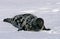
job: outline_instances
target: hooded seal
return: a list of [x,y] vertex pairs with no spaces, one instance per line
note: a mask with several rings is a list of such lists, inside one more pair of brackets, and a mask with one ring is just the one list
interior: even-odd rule
[[46,27],[44,25],[44,20],[42,18],[38,18],[38,17],[31,14],[20,14],[22,15],[17,15],[12,18],[7,18],[2,21],[7,22],[11,24],[15,27],[18,28],[18,31],[22,30],[27,31],[38,31],[43,30],[47,30],[47,31],[51,29],[46,29]]

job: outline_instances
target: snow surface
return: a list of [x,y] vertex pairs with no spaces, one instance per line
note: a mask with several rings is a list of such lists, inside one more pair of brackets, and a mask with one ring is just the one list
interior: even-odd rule
[[[60,0],[0,0],[0,39],[60,39]],[[50,28],[52,30],[50,31],[41,31],[37,32],[27,31],[19,31],[18,33],[17,28],[13,27],[11,24],[3,22],[4,17],[5,18],[9,18],[10,16],[10,18],[16,15],[23,14],[25,13],[30,13],[35,15],[44,19],[46,28]]]

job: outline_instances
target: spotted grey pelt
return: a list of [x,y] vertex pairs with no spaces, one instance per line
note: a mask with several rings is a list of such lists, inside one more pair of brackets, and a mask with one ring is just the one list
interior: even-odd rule
[[44,25],[44,20],[42,18],[38,18],[38,17],[31,14],[22,14],[20,15],[16,15],[15,17],[11,18],[7,18],[2,21],[6,22],[11,23],[11,24],[17,28],[18,28],[18,31],[22,30],[27,31],[36,31],[45,30],[49,30],[51,29],[46,29]]

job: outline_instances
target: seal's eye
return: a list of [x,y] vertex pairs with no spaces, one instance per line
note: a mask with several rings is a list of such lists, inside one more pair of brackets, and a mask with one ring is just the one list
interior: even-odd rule
[[41,26],[44,25],[44,20],[41,18],[37,18],[36,23]]

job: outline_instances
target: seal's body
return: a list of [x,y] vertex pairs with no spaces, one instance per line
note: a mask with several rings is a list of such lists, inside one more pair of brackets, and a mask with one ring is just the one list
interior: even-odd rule
[[20,15],[16,15],[15,17],[11,18],[7,18],[2,21],[6,22],[11,23],[11,24],[17,28],[18,28],[18,31],[22,30],[29,31],[36,31],[45,30],[49,30],[51,29],[46,29],[44,25],[44,20],[42,18],[38,18],[38,17],[31,14],[22,14]]

